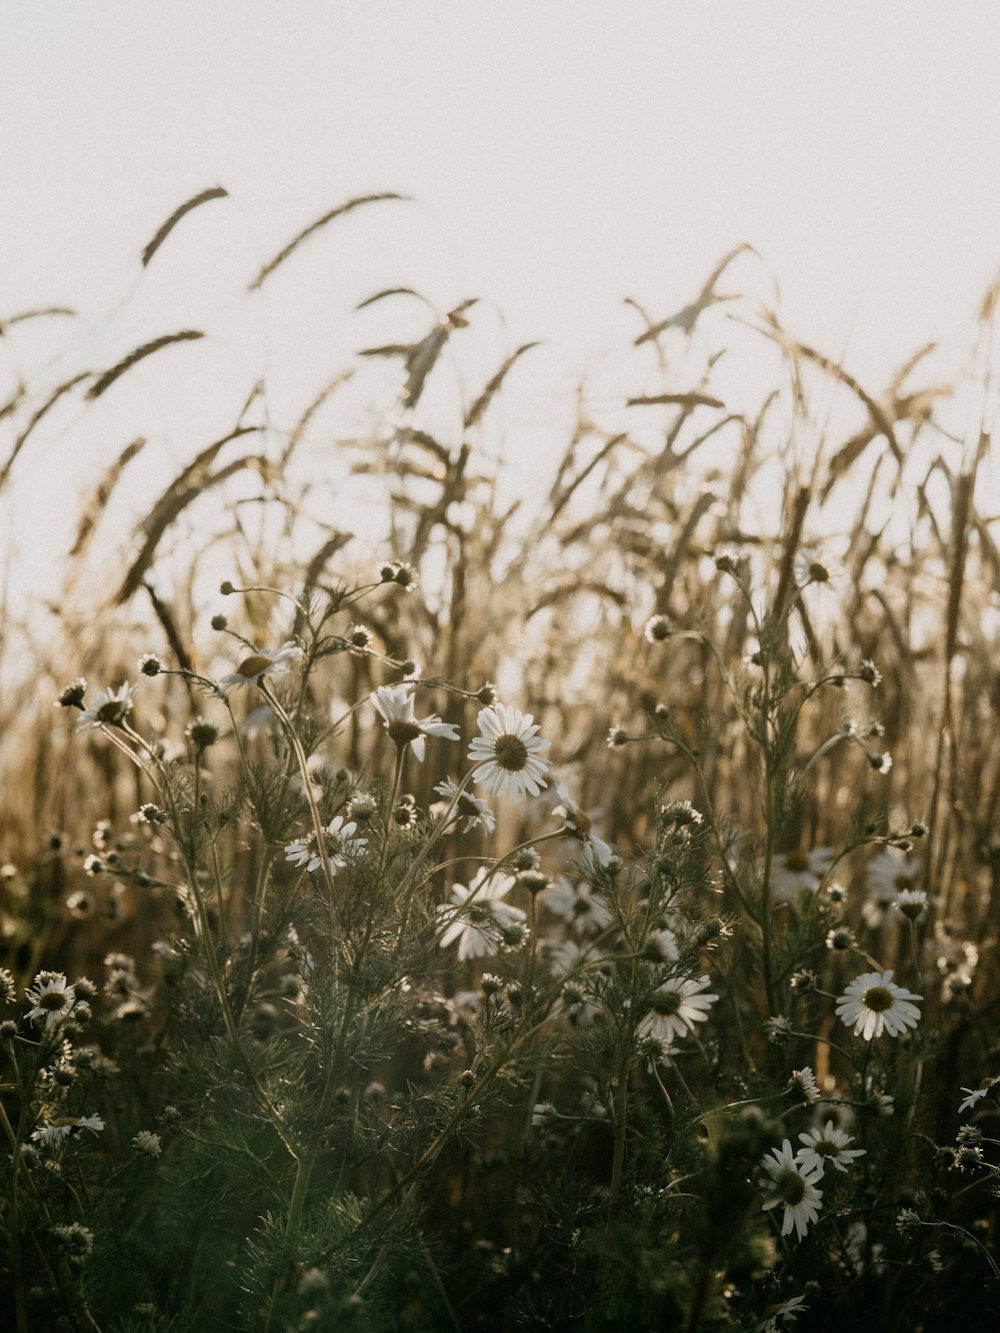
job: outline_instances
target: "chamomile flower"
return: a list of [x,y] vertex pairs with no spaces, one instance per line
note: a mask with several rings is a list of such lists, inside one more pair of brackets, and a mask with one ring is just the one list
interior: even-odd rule
[[512,876],[491,874],[488,867],[482,866],[468,887],[457,883],[452,886],[450,904],[437,907],[439,923],[445,927],[439,941],[442,949],[458,942],[458,961],[494,955],[504,942],[504,931],[525,921],[524,911],[503,901],[516,882]]
[[835,861],[837,854],[834,848],[818,847],[809,851],[795,850],[779,854],[773,860],[771,870],[771,886],[773,897],[780,901],[794,901],[801,892],[815,893],[819,888],[823,878]]
[[820,1099],[820,1093],[811,1067],[806,1066],[799,1070],[794,1070],[788,1084],[788,1090],[797,1092],[804,1102],[811,1105],[818,1103]]
[[599,930],[610,924],[612,917],[611,911],[592,885],[588,881],[573,882],[561,875],[547,892],[544,901],[547,908],[579,931]]
[[918,922],[926,916],[930,903],[928,896],[922,889],[908,889],[900,892],[894,904],[895,910],[911,921]]
[[408,743],[419,763],[425,758],[426,736],[435,736],[450,740],[458,740],[458,731],[454,724],[444,723],[438,715],[433,714],[422,720],[416,719],[412,690],[405,687],[383,686],[373,692],[370,697],[374,707],[382,719],[386,730],[401,751]]
[[556,790],[560,803],[553,810],[553,816],[563,822],[565,832],[570,836],[578,839],[591,848],[599,865],[606,866],[612,855],[612,848],[593,833],[590,817],[576,803],[562,784],[556,783]]
[[[327,856],[332,874],[336,874],[337,869],[345,867],[350,859],[361,853],[367,845],[367,838],[356,836],[357,826],[354,821],[345,822],[343,816],[335,816],[324,831]],[[322,857],[318,849],[314,832],[306,837],[285,847],[285,859],[312,872],[322,865]]]
[[804,1297],[794,1296],[770,1309],[768,1316],[758,1327],[758,1333],[777,1333],[779,1328],[796,1322],[799,1314],[804,1313],[808,1310]]
[[822,1192],[816,1188],[815,1182],[821,1178],[819,1173],[796,1162],[789,1139],[784,1139],[781,1149],[773,1149],[763,1160],[761,1164],[771,1178],[766,1184],[769,1196],[761,1208],[766,1211],[781,1205],[784,1209],[781,1235],[788,1235],[794,1229],[799,1239],[804,1238],[810,1224],[816,1220],[821,1206]]
[[[489,805],[481,799],[467,792],[461,792],[458,797],[454,812],[455,821],[460,823],[462,831],[469,832],[479,829],[491,834],[495,828],[495,816]],[[433,788],[449,805],[459,790],[458,785],[450,778],[445,778]],[[443,815],[446,805],[438,812]]]
[[918,890],[922,874],[921,860],[884,846],[867,867],[868,889],[866,901],[862,907],[862,915],[866,924],[873,930],[882,925],[886,915],[904,892]]
[[516,802],[528,796],[537,796],[546,785],[545,776],[551,765],[538,754],[550,744],[537,736],[539,728],[533,721],[533,716],[499,703],[479,711],[477,722],[480,733],[471,743],[468,754],[475,766],[474,779],[494,795],[505,796]]
[[84,710],[76,728],[78,731],[99,729],[104,726],[120,725],[133,706],[137,686],[131,686],[124,681],[117,691],[99,691],[93,706]]
[[793,562],[793,576],[796,584],[800,589],[814,585],[827,585],[838,582],[843,574],[843,567],[826,553],[810,547],[803,547],[795,556]]
[[990,1092],[993,1087],[1000,1083],[1000,1076],[985,1080],[978,1089],[972,1089],[965,1087],[959,1089],[969,1095],[959,1104],[959,1114],[971,1109]]
[[828,1120],[822,1129],[814,1129],[799,1135],[800,1142],[805,1146],[796,1152],[796,1161],[804,1168],[815,1172],[817,1176],[822,1176],[827,1162],[845,1174],[852,1160],[865,1154],[865,1149],[850,1149],[853,1138]]
[[694,1025],[707,1019],[709,1010],[719,997],[713,993],[706,993],[711,981],[706,974],[698,978],[672,978],[656,989],[651,998],[649,1011],[639,1024],[637,1031],[638,1036],[650,1034],[669,1043],[694,1031]]
[[893,971],[888,970],[883,972],[868,972],[857,977],[849,984],[836,1004],[836,1013],[848,1027],[853,1026],[854,1034],[862,1036],[866,1041],[881,1036],[884,1031],[895,1038],[909,1028],[915,1028],[920,1020],[920,1012],[914,1001],[920,1001],[923,997],[910,992],[892,982]]
[[282,646],[274,650],[263,649],[250,655],[242,660],[233,672],[221,677],[219,683],[224,692],[228,693],[236,688],[259,686],[264,678],[285,671],[289,662],[296,660],[302,656],[302,649],[290,641],[286,641]]
[[36,976],[33,986],[26,991],[25,998],[33,1006],[27,1014],[28,1022],[44,1022],[46,1029],[58,1023],[71,1013],[76,1001],[75,988],[68,984],[64,974],[46,971],[42,971]]

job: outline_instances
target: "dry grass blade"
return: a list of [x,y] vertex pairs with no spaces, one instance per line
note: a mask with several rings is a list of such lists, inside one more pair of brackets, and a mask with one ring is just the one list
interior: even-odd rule
[[[330,558],[346,545],[352,538],[352,534],[339,532],[333,533],[316,552],[310,561],[306,571],[300,602],[305,604],[308,600]],[[298,637],[302,633],[305,622],[303,611],[298,609],[292,629],[292,638]]]
[[404,359],[407,370],[407,378],[402,395],[403,403],[409,407],[415,406],[422,392],[425,382],[453,331],[469,325],[464,312],[477,303],[478,298],[470,298],[439,319],[424,338],[413,344],[391,344],[361,350],[358,354],[367,357],[400,355]]
[[339,387],[351,379],[354,373],[353,369],[348,369],[337,374],[330,379],[306,408],[292,430],[282,456],[282,469],[287,465],[293,453],[301,441],[314,415]]
[[55,404],[67,393],[78,384],[89,377],[92,372],[82,372],[59,385],[35,413],[24,430],[16,440],[10,455],[0,471],[0,489],[6,482],[14,462],[26,442],[35,428]]
[[427,305],[431,303],[420,293],[409,287],[401,286],[381,290],[359,303],[355,308],[358,311],[365,309],[385,299],[399,295],[412,296]]
[[14,413],[24,399],[28,387],[22,382],[20,382],[11,397],[0,407],[0,421]]
[[253,291],[258,289],[262,284],[307,238],[333,220],[350,212],[357,208],[371,203],[390,200],[403,201],[409,197],[393,192],[386,192],[357,197],[331,210],[315,221],[298,234],[266,265],[249,285],[248,290]]
[[115,597],[117,605],[126,602],[142,584],[155,556],[157,547],[167,529],[194,500],[243,468],[260,469],[260,461],[256,456],[248,455],[239,458],[219,468],[216,472],[200,474],[192,484],[183,485],[173,484],[157,503],[143,527],[146,538],[138,556],[128,571]]
[[[181,638],[175,619],[169,607],[162,600],[148,581],[143,581],[142,586],[148,595],[155,614],[165,632],[168,642],[180,668],[186,671],[194,671],[193,660]],[[186,682],[189,695],[192,695],[190,682]]]
[[143,250],[141,258],[142,267],[146,267],[175,227],[186,215],[201,205],[214,199],[228,198],[228,192],[219,185],[205,190],[183,202],[163,223]]
[[467,430],[479,421],[491,401],[502,385],[508,373],[520,357],[526,352],[539,345],[536,340],[521,345],[506,359],[496,373],[489,381],[466,415],[463,425]]
[[714,397],[699,393],[669,393],[663,394],[630,398],[626,400],[626,406],[674,405],[689,408],[700,406],[706,406],[720,409],[724,407],[724,402]]
[[124,374],[136,364],[166,346],[181,342],[201,339],[205,334],[196,330],[182,330],[176,333],[162,336],[136,348],[114,366],[102,374],[87,392],[87,399],[95,400],[102,395]]
[[69,553],[72,558],[82,553],[96,528],[99,519],[124,469],[140,451],[148,441],[143,437],[138,437],[127,445],[102,476],[84,505],[78,525],[74,543]]
[[8,328],[14,325],[38,318],[58,316],[75,317],[77,312],[71,308],[54,306],[31,310],[0,320],[0,337],[4,334]]
[[739,299],[737,294],[720,295],[714,291],[715,284],[732,261],[744,252],[756,253],[748,243],[741,243],[728,252],[718,263],[704,284],[697,298],[670,316],[654,323],[650,322],[647,315],[633,299],[626,302],[636,308],[647,323],[647,329],[634,340],[634,345],[639,346],[658,339],[660,335],[670,328],[679,328],[686,334],[692,334],[699,317],[707,309],[717,304]]

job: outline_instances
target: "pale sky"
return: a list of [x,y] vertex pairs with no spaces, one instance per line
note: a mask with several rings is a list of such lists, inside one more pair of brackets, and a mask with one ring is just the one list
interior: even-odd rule
[[[525,339],[546,341],[512,376],[506,429],[534,443],[562,428],[572,383],[621,359],[638,329],[626,295],[662,317],[694,296],[718,257],[741,240],[754,245],[763,263],[733,271],[763,301],[779,282],[785,326],[837,358],[874,390],[913,349],[932,338],[967,348],[978,301],[999,266],[1000,8],[982,3],[706,3],[552,0],[453,3],[221,0],[15,4],[7,0],[0,86],[0,318],[43,304],[68,304],[84,312],[83,334],[106,364],[145,338],[191,325],[220,331],[200,370],[191,362],[192,394],[228,370],[248,385],[263,366],[276,388],[316,387],[377,331],[351,308],[379,288],[407,283],[442,307],[478,295],[484,368]],[[98,467],[92,429],[76,437],[70,425],[62,437],[23,453],[0,522],[12,525],[32,583],[58,555],[36,536],[38,496],[51,493],[53,464]],[[311,220],[351,196],[385,189],[413,195],[414,203],[378,205],[317,235],[272,281],[262,313],[238,328],[225,322],[257,268]],[[192,213],[140,280],[138,255],[159,224],[184,198],[219,183],[232,197]],[[68,333],[51,325],[0,345],[1,388],[63,345]],[[174,457],[187,457],[211,435],[186,440],[184,412],[173,402],[154,404]],[[129,393],[99,423],[114,452],[127,440]],[[218,418],[231,423],[234,405],[227,398]]]

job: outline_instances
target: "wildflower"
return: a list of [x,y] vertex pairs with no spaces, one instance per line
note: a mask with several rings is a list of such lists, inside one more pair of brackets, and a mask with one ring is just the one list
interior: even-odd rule
[[77,1119],[75,1127],[78,1129],[85,1129],[95,1134],[105,1129],[105,1123],[99,1114],[93,1114],[91,1115]]
[[482,866],[468,887],[457,883],[452,886],[450,905],[438,906],[438,921],[446,927],[439,941],[441,947],[447,947],[458,941],[458,961],[494,954],[500,946],[504,927],[523,922],[526,916],[522,910],[502,901],[516,883],[512,876],[490,874],[489,868]]
[[15,1001],[17,992],[15,978],[8,968],[0,968],[0,1003],[9,1003]]
[[875,688],[881,683],[882,679],[881,673],[877,669],[873,661],[866,659],[861,662],[858,674],[861,680]]
[[761,1206],[765,1211],[783,1204],[784,1212],[781,1234],[788,1235],[794,1229],[800,1239],[806,1236],[809,1224],[817,1219],[823,1193],[814,1186],[821,1174],[815,1169],[806,1168],[796,1162],[789,1139],[784,1139],[781,1149],[773,1149],[761,1162],[771,1178],[768,1184],[772,1196]]
[[151,677],[157,676],[162,670],[162,665],[159,659],[155,654],[147,653],[140,658],[138,664],[139,671],[144,675]]
[[25,999],[33,1006],[27,1014],[27,1020],[31,1022],[44,1021],[46,1029],[59,1022],[70,1014],[76,1001],[75,989],[68,984],[64,974],[46,971],[42,971],[36,977],[32,987],[25,992]]
[[154,1158],[159,1157],[162,1152],[161,1140],[159,1135],[151,1131],[141,1130],[130,1140],[137,1153]]
[[364,652],[371,648],[373,640],[373,633],[368,627],[358,624],[353,624],[348,631],[347,639],[352,649],[360,652]]
[[133,822],[153,825],[164,824],[168,817],[166,811],[152,803],[144,803],[134,815],[130,817]]
[[793,563],[793,575],[796,585],[801,589],[811,585],[823,585],[838,581],[843,570],[837,562],[813,548],[804,547],[795,555]]
[[700,826],[704,821],[703,815],[692,804],[689,800],[668,802],[661,807],[659,813],[660,820],[664,825],[675,824],[683,827],[688,826]]
[[93,877],[101,873],[104,869],[104,865],[100,857],[95,854],[91,854],[86,857],[83,863],[83,870],[88,876]]
[[492,682],[486,682],[475,694],[476,700],[485,706],[492,706],[497,702],[498,694],[496,685]]
[[87,686],[86,678],[78,677],[63,689],[55,702],[55,706],[82,708]]
[[562,784],[556,783],[556,789],[560,802],[553,810],[554,817],[563,821],[564,831],[584,842],[591,847],[600,866],[606,866],[612,854],[610,846],[593,833],[590,817],[577,805]]
[[652,931],[647,938],[644,948],[644,956],[652,961],[666,963],[677,961],[679,957],[679,949],[677,936],[675,932],[668,928]]
[[625,730],[619,727],[612,727],[609,731],[607,741],[608,747],[612,749],[621,748],[629,742],[629,735]]
[[811,1105],[820,1102],[820,1093],[811,1067],[807,1066],[800,1070],[794,1070],[787,1086],[789,1091],[797,1091],[804,1102]]
[[362,791],[354,794],[348,804],[348,812],[353,819],[360,822],[370,821],[377,811],[377,801],[371,793]]
[[533,716],[501,703],[479,711],[477,722],[481,734],[473,739],[469,748],[469,758],[475,765],[475,780],[495,795],[507,796],[514,801],[520,801],[526,796],[537,796],[546,784],[544,776],[551,765],[538,754],[550,744],[537,736],[538,726],[533,723]]
[[83,711],[81,719],[77,724],[77,731],[97,729],[107,725],[120,725],[133,706],[136,687],[124,682],[116,692],[99,691],[94,706]]
[[637,1030],[639,1036],[649,1033],[669,1043],[694,1031],[694,1024],[706,1021],[710,1007],[720,998],[713,993],[705,993],[711,983],[707,974],[697,978],[674,978],[660,986],[653,994],[650,1001],[650,1012],[642,1019]]
[[891,770],[893,762],[891,752],[885,751],[881,755],[868,753],[869,764],[874,771],[886,774]]
[[91,1230],[79,1223],[58,1224],[52,1227],[52,1234],[67,1253],[71,1261],[81,1261],[91,1253],[94,1245],[94,1236]]
[[808,1309],[803,1297],[796,1296],[788,1299],[776,1307],[771,1307],[768,1312],[768,1318],[758,1326],[758,1333],[775,1333],[778,1328],[778,1321],[789,1324],[796,1322],[798,1314],[803,1313]]
[[198,716],[187,725],[184,734],[189,743],[199,750],[203,750],[216,743],[219,737],[219,728],[202,716]]
[[408,592],[414,591],[419,583],[419,576],[416,571],[408,562],[398,562],[394,568],[393,581]]
[[[454,813],[455,822],[465,821],[461,825],[463,831],[469,832],[479,829],[491,834],[495,828],[495,818],[492,810],[486,802],[471,794],[463,791],[458,795]],[[435,786],[434,791],[450,804],[459,791],[457,784],[449,776]]]
[[397,827],[404,829],[415,828],[419,820],[419,812],[416,807],[415,798],[411,795],[404,795],[393,808],[393,819]]
[[871,972],[860,975],[849,984],[835,1006],[837,1014],[847,1026],[853,1025],[854,1034],[870,1040],[886,1031],[895,1038],[911,1026],[915,1028],[920,1018],[920,1011],[912,1001],[923,999],[892,982],[893,971],[882,972]]
[[585,881],[574,883],[561,875],[549,891],[545,900],[546,908],[581,931],[602,929],[612,921],[611,912],[592,885]]
[[972,1089],[965,1087],[959,1089],[969,1095],[959,1104],[959,1113],[963,1113],[974,1106],[989,1093],[991,1089],[1000,1082],[1000,1075],[998,1077],[984,1080],[978,1089]]
[[907,889],[902,891],[893,905],[898,912],[910,920],[916,922],[926,916],[929,904],[928,895],[922,890]]
[[837,951],[847,951],[856,947],[856,940],[853,930],[848,926],[841,924],[831,929],[826,936],[826,948]]
[[917,858],[899,854],[896,850],[885,847],[872,859],[867,868],[868,882],[867,900],[862,908],[862,915],[867,925],[872,929],[877,929],[882,923],[888,911],[904,891],[918,889],[922,871],[921,861]]
[[273,650],[260,650],[243,659],[233,672],[221,677],[218,683],[225,693],[244,686],[251,687],[260,685],[263,679],[285,670],[288,663],[302,657],[302,649],[288,640],[280,648]]
[[664,641],[670,637],[673,631],[671,624],[666,616],[657,614],[651,617],[646,623],[644,630],[644,637],[648,642],[653,644]]
[[764,1021],[764,1028],[769,1040],[772,1044],[780,1044],[789,1038],[793,1032],[790,1020],[785,1015],[773,1015]]
[[454,724],[444,723],[437,714],[433,714],[422,720],[416,720],[412,690],[403,687],[383,686],[373,692],[370,697],[374,707],[382,718],[387,732],[401,751],[409,744],[418,762],[422,762],[425,756],[426,736],[436,736],[451,740],[458,740],[458,731]]
[[865,1154],[865,1149],[852,1149],[848,1146],[854,1139],[828,1120],[822,1130],[815,1129],[799,1135],[800,1142],[805,1145],[796,1152],[796,1161],[806,1169],[815,1170],[818,1176],[822,1176],[827,1162],[846,1174],[848,1165],[856,1158]]
[[789,984],[792,991],[798,994],[808,994],[816,989],[818,979],[816,973],[809,969],[801,969],[792,973],[789,979]]
[[225,630],[228,625],[228,618],[223,614],[219,613],[212,616],[210,623],[212,629],[220,632]]
[[[345,867],[349,859],[361,853],[367,845],[367,838],[355,836],[357,828],[356,822],[345,822],[343,816],[335,816],[323,832],[331,874],[335,874],[337,869]],[[310,833],[307,837],[285,847],[285,859],[312,872],[319,868],[323,863],[322,855],[316,847],[315,833]]]
[[771,868],[771,888],[774,899],[782,901],[793,901],[803,892],[815,893],[819,889],[824,877],[836,859],[836,851],[829,847],[820,847],[807,851],[798,849],[779,854],[774,858]]

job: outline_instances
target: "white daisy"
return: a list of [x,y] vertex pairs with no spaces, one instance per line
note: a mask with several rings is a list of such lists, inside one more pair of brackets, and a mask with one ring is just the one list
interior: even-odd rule
[[991,1089],[1000,1082],[1000,1076],[985,1080],[978,1089],[971,1089],[963,1086],[960,1090],[968,1094],[966,1098],[961,1102],[958,1109],[961,1114],[970,1109],[989,1093]]
[[599,865],[606,867],[613,853],[610,846],[592,832],[591,818],[576,803],[562,784],[556,783],[556,791],[561,803],[553,809],[553,816],[563,821],[565,833],[582,841],[592,849]]
[[120,724],[132,708],[137,686],[131,686],[124,681],[116,692],[99,691],[94,705],[83,711],[77,726],[77,731],[97,729],[103,726]]
[[923,919],[926,915],[931,901],[925,891],[918,889],[906,889],[901,892],[893,905],[896,911],[909,920],[917,922]]
[[639,1036],[650,1034],[669,1043],[694,1031],[694,1024],[706,1021],[709,1010],[719,997],[713,993],[706,993],[710,980],[706,974],[698,978],[674,978],[661,985],[651,996],[650,1010],[640,1023],[637,1030]]
[[25,998],[33,1006],[27,1014],[28,1021],[33,1022],[43,1021],[47,1029],[65,1018],[71,1013],[76,1001],[75,988],[68,984],[64,974],[44,971],[36,976],[32,987],[26,991]]
[[854,1034],[870,1040],[886,1031],[892,1036],[898,1036],[908,1028],[915,1028],[920,1019],[920,1011],[912,1001],[920,1001],[923,997],[910,992],[892,982],[893,971],[888,970],[883,972],[871,972],[860,975],[849,984],[836,1004],[836,1013],[848,1027],[853,1025]]
[[827,585],[838,582],[842,577],[844,572],[841,564],[826,553],[810,547],[803,547],[796,554],[793,561],[793,576],[796,584],[800,589],[813,585]]
[[[353,821],[345,822],[343,816],[335,816],[324,831],[327,855],[333,875],[337,869],[345,867],[350,859],[361,853],[367,845],[367,838],[355,836],[358,825]],[[285,847],[285,859],[312,872],[322,865],[322,858],[316,843],[315,833],[311,833],[305,838]]]
[[440,947],[447,947],[457,941],[459,961],[495,954],[504,942],[504,930],[524,922],[525,912],[501,900],[516,884],[514,877],[493,874],[483,865],[468,887],[456,883],[451,887],[451,903],[437,908],[439,923],[446,926],[439,940]]
[[807,1233],[808,1225],[817,1219],[823,1193],[814,1186],[820,1176],[816,1171],[805,1168],[796,1162],[789,1139],[785,1139],[780,1149],[775,1149],[763,1158],[762,1165],[772,1179],[766,1183],[771,1195],[761,1207],[765,1211],[780,1205],[784,1207],[781,1235],[789,1235],[793,1229],[801,1240]]
[[547,892],[544,900],[546,908],[581,931],[602,929],[612,921],[611,911],[589,883],[584,881],[574,884],[564,876],[560,876]]
[[806,1066],[799,1070],[794,1070],[788,1084],[788,1090],[798,1092],[803,1101],[813,1106],[820,1101],[820,1093],[811,1067]]
[[789,1325],[796,1322],[798,1314],[806,1312],[808,1308],[803,1297],[795,1296],[770,1309],[767,1317],[758,1327],[758,1333],[777,1333],[779,1322]]
[[824,877],[838,856],[834,848],[818,847],[810,851],[800,850],[789,851],[775,856],[771,868],[771,888],[774,899],[780,901],[795,901],[801,892],[816,893]]
[[865,1149],[851,1149],[848,1145],[854,1141],[852,1137],[834,1125],[829,1119],[823,1129],[815,1129],[799,1135],[800,1142],[805,1146],[797,1151],[796,1160],[803,1168],[814,1171],[822,1177],[827,1162],[845,1174],[852,1160],[865,1154]]
[[[479,829],[491,834],[495,828],[495,817],[491,808],[486,802],[468,792],[462,792],[458,797],[454,812],[456,822],[464,821],[461,827],[463,831],[468,832]],[[433,788],[449,805],[459,790],[456,783],[450,778],[445,778]],[[447,805],[441,807],[438,813],[442,816]]]
[[922,866],[920,860],[884,846],[870,862],[867,869],[868,883],[867,899],[862,908],[862,916],[870,929],[878,929],[885,919],[886,915],[904,892],[918,889],[922,875]]
[[537,736],[538,726],[534,724],[532,715],[499,703],[479,711],[477,722],[481,734],[471,742],[468,754],[475,766],[475,780],[496,795],[507,796],[514,801],[520,801],[526,796],[538,796],[546,784],[544,775],[551,766],[537,755],[550,744]]
[[425,737],[429,735],[454,740],[459,739],[456,725],[444,723],[438,715],[433,714],[422,720],[416,720],[412,690],[405,687],[383,686],[373,692],[370,697],[373,705],[383,720],[387,732],[401,750],[409,744],[417,760],[422,762],[425,755]]
[[288,640],[280,648],[273,650],[261,650],[243,659],[233,672],[221,677],[218,683],[227,694],[235,688],[259,686],[264,678],[285,670],[288,663],[302,657],[302,649]]

